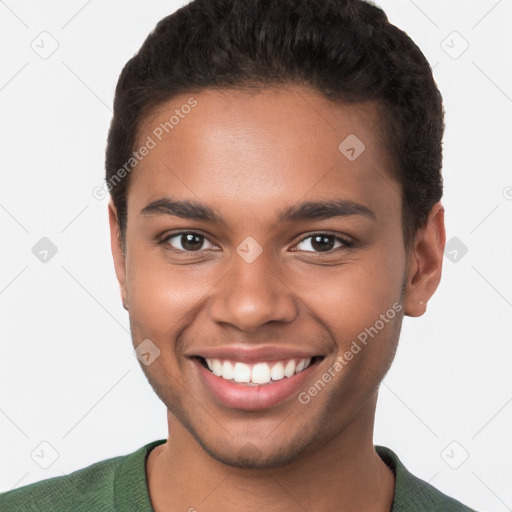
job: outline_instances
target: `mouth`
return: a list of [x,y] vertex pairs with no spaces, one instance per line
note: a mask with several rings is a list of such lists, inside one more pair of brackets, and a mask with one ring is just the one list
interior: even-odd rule
[[320,355],[304,357],[287,357],[283,359],[241,361],[233,359],[196,356],[191,357],[192,362],[207,393],[217,404],[228,408],[249,411],[257,411],[271,408],[290,401],[308,387],[307,383],[325,357]]
[[290,378],[302,372],[321,361],[325,357],[321,356],[316,356],[305,358],[291,358],[278,361],[261,361],[254,364],[249,364],[239,361],[234,361],[225,359],[205,358],[197,355],[196,358],[202,366],[214,375],[228,382],[249,386],[266,386],[281,380]]

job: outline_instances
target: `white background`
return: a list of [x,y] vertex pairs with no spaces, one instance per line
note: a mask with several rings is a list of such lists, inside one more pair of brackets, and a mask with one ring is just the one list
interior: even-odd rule
[[[110,252],[106,201],[93,198],[92,190],[103,183],[105,146],[115,85],[120,71],[158,21],[182,5],[172,1],[57,1],[43,2],[7,0],[0,3],[0,125],[1,157],[0,222],[1,228],[0,279],[1,342],[0,383],[0,492],[69,472],[109,457],[130,453],[149,441],[167,437],[165,409],[146,381],[132,352],[127,312],[122,308]],[[427,56],[444,99],[447,125],[444,143],[444,167],[447,238],[457,237],[469,251],[455,263],[445,256],[442,282],[423,317],[405,319],[395,364],[382,385],[375,430],[375,443],[391,447],[414,474],[478,510],[500,512],[512,509],[512,449],[510,439],[512,419],[512,271],[512,69],[512,0],[478,0],[383,0],[379,2],[395,25],[407,32]],[[44,60],[30,46],[42,36],[47,31],[58,43],[57,51]],[[44,236],[56,245],[58,252],[45,264],[35,257],[31,248]],[[51,462],[52,449],[40,442],[48,442],[59,456],[47,470],[40,467],[30,455],[35,449]]]

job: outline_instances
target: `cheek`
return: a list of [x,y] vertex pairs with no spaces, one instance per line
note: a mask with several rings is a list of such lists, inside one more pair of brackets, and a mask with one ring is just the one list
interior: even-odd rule
[[189,321],[188,315],[192,315],[200,307],[201,301],[215,285],[216,280],[206,265],[196,265],[182,266],[167,264],[161,255],[157,255],[157,250],[151,249],[153,256],[147,251],[134,249],[127,261],[127,284],[130,308],[130,320],[135,334],[157,340],[167,341],[183,325]]
[[[362,256],[342,266],[316,271],[308,280],[309,286],[302,290],[302,297],[308,307],[330,332],[335,341],[337,357],[341,359],[342,368],[341,373],[348,378],[342,380],[363,390],[373,387],[385,373],[391,364],[397,345],[403,313],[401,301],[402,282],[405,269],[405,253],[398,253],[390,245],[378,244],[370,249]],[[340,393],[344,392],[345,386],[341,386]]]
[[348,323],[340,326],[341,338],[339,342],[340,354],[345,362],[349,373],[353,372],[354,384],[359,378],[363,382],[377,384],[389,368],[396,350],[403,314],[403,307],[401,301],[402,282],[404,273],[405,255],[383,246],[373,249],[363,265],[359,266],[356,273],[347,278],[347,288],[343,293],[340,315]]
[[343,265],[330,267],[311,267],[301,275],[295,275],[293,284],[289,283],[295,294],[300,297],[316,316],[333,331],[344,337],[357,335],[359,331],[374,324],[383,314],[401,299],[402,282],[405,270],[405,256],[383,245],[379,244],[347,261]]
[[404,267],[397,259],[386,264],[384,260],[385,256],[380,251],[375,258],[371,258],[358,268],[356,273],[348,278],[347,289],[343,293],[343,300],[351,315],[359,320],[364,326],[371,325],[387,310],[400,300]]

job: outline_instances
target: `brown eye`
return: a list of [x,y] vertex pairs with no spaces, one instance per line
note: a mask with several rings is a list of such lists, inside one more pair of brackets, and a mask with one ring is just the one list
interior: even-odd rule
[[205,242],[209,243],[213,248],[213,245],[202,235],[197,233],[191,232],[184,233],[179,233],[171,235],[165,238],[162,242],[168,244],[174,249],[178,251],[191,252],[197,251],[202,249]]
[[[322,233],[318,233],[302,239],[297,246],[299,250],[310,252],[328,252],[336,248],[343,247],[351,247],[351,243],[341,238],[331,234]],[[303,248],[299,248],[300,244],[304,244]],[[339,245],[335,245],[337,242]]]

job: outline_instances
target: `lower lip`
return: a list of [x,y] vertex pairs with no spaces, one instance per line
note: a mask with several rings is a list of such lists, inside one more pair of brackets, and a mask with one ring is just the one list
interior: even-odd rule
[[304,388],[304,384],[312,370],[318,365],[315,363],[299,373],[291,377],[286,377],[280,380],[271,382],[269,384],[253,386],[231,382],[215,375],[203,366],[199,360],[195,359],[194,363],[198,369],[200,375],[204,384],[209,391],[221,404],[233,409],[253,410],[251,411],[266,409],[277,405],[294,395]]

